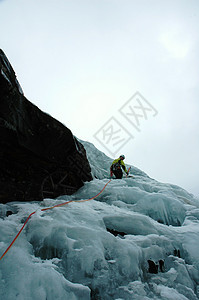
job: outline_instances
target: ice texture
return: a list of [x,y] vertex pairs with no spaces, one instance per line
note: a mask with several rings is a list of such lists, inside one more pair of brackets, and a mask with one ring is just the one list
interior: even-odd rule
[[[96,199],[86,202],[78,202],[78,200],[88,199],[97,194],[109,180],[109,170],[112,160],[89,143],[83,141],[92,170],[94,181],[86,182],[83,187],[71,196],[62,196],[57,199],[45,199],[41,202],[11,202],[0,206],[0,250],[2,255],[24,223],[29,214],[35,211],[17,240],[0,262],[0,299],[5,300],[74,300],[101,299],[106,300],[113,299],[117,300],[180,299],[199,299],[199,253],[198,249],[199,241],[199,200],[182,188],[171,184],[161,183],[151,178],[142,171],[132,165],[131,173],[135,176],[119,180],[113,179]],[[50,207],[59,203],[63,203],[72,200],[69,204],[42,212],[41,208]]]

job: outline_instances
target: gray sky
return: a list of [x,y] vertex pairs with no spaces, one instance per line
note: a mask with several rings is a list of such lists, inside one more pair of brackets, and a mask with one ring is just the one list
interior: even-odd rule
[[[198,163],[199,157],[199,99],[199,87],[198,83],[199,73],[199,38],[198,34],[199,22],[199,0],[193,0],[53,0],[2,0],[0,4],[0,46],[7,56],[15,70],[26,97],[40,108],[64,123],[78,138],[92,142],[101,150],[112,157],[122,154],[126,155],[126,163],[133,164],[157,180],[177,184],[199,196],[199,187],[198,183],[199,173]],[[146,111],[147,115],[139,117],[140,126],[138,131],[119,110],[125,105],[129,107],[127,101],[138,91],[158,113],[153,116],[152,112]],[[120,145],[111,146],[107,136],[103,135],[108,124],[114,128],[113,119],[134,138]],[[121,139],[126,137],[120,128],[115,128]],[[93,136],[101,131],[101,143]]]

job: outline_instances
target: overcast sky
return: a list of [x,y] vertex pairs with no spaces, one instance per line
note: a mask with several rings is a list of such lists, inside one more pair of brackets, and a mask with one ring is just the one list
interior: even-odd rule
[[125,162],[140,168],[150,176],[160,181],[179,185],[195,195],[199,195],[199,169],[198,165],[199,157],[199,45],[199,0],[193,0],[16,0],[0,0],[0,46],[6,54],[12,65],[26,97],[40,108],[65,124],[78,138],[92,142],[98,148],[114,159],[120,154],[125,154],[126,158]]

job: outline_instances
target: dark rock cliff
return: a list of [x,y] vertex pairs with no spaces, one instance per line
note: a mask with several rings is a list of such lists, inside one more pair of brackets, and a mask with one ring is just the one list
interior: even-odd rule
[[83,146],[64,125],[49,115],[43,112],[29,101],[25,97],[21,88],[17,80],[13,69],[4,53],[0,49],[0,202],[4,203],[12,201],[26,201],[41,200],[44,198],[54,198],[60,195],[73,193],[82,186],[84,181],[89,181],[92,179],[90,166],[86,156],[86,152]]

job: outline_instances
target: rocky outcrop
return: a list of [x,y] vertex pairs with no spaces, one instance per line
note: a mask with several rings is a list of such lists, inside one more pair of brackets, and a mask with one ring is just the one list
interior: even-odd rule
[[12,201],[27,201],[40,200],[44,198],[54,198],[60,195],[73,193],[82,186],[83,182],[92,180],[90,166],[86,156],[86,152],[83,146],[64,125],[49,115],[43,112],[36,106],[26,99],[20,86],[17,80],[13,69],[2,50],[0,50],[0,149],[0,202],[4,203]]

